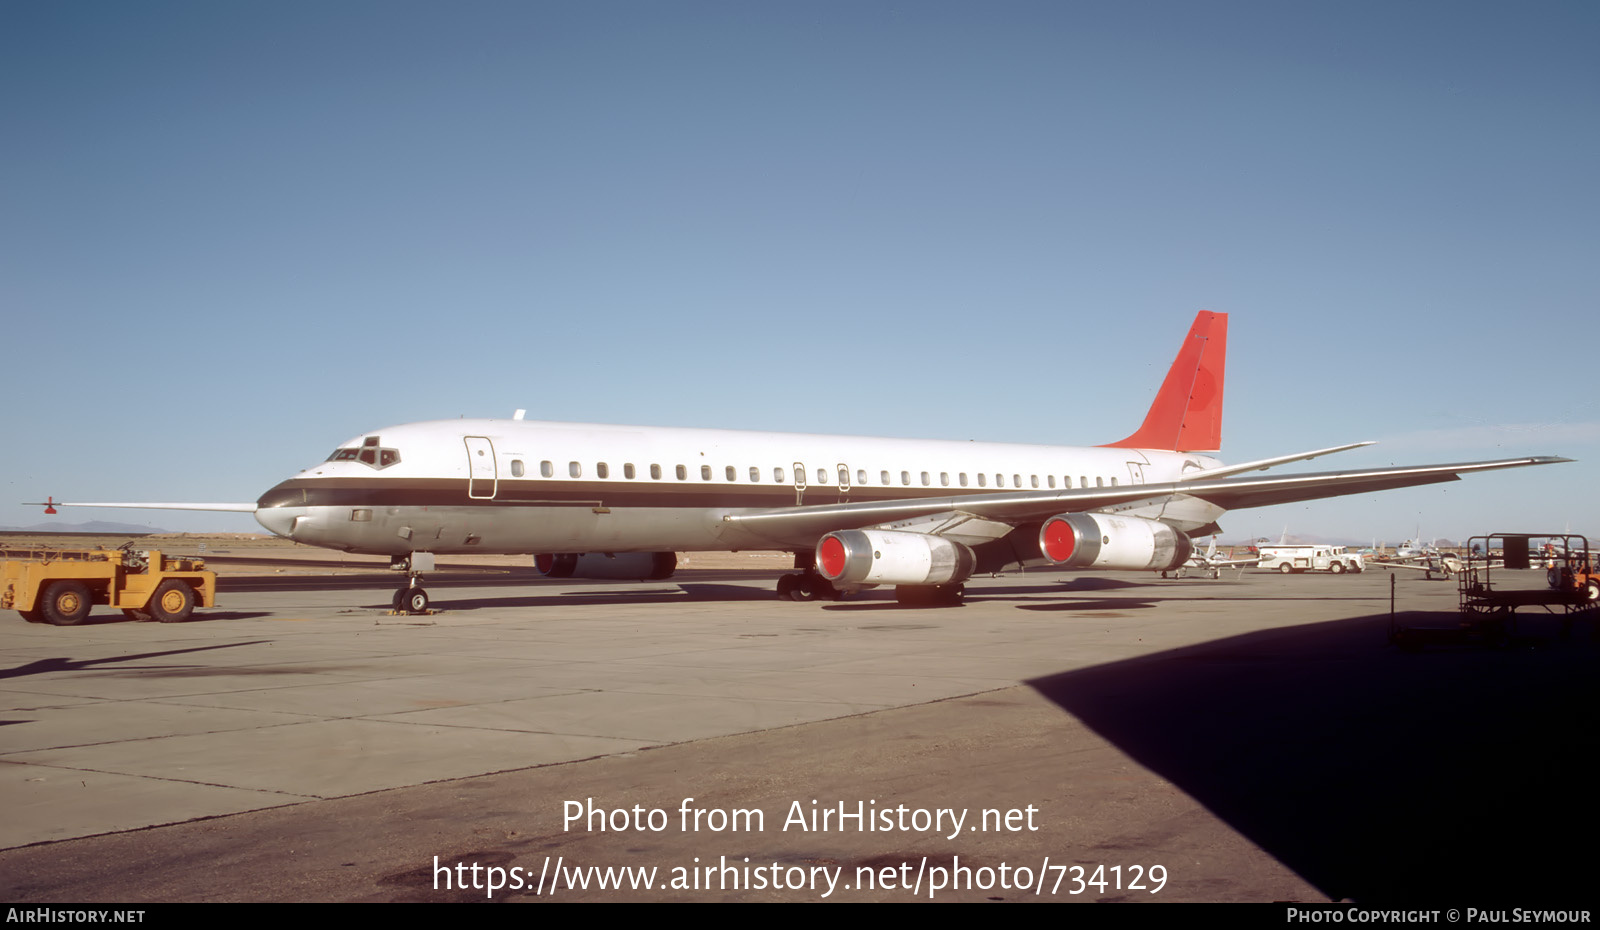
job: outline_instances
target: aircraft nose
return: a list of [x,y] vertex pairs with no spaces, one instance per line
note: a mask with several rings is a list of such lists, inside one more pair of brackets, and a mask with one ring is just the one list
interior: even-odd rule
[[275,535],[291,539],[296,517],[300,512],[298,508],[276,507],[260,507],[255,512],[256,519],[262,526]]

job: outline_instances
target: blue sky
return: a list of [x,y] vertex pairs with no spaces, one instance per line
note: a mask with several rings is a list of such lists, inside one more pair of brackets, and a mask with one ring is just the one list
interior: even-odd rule
[[[1382,444],[1323,461],[1334,468],[1562,453],[1580,463],[1489,475],[1440,487],[1230,514],[1226,536],[1304,532],[1358,538],[1571,528],[1600,536],[1600,181],[1600,7],[1592,3],[1040,3],[28,2],[0,5],[0,87],[7,113],[0,179],[0,329],[4,342],[0,525],[36,523],[35,499],[249,500],[353,435],[391,423],[528,410],[530,418],[1074,444],[1113,442],[1136,427],[1196,309],[1231,314],[1224,459],[1239,461],[1370,438]],[[188,529],[256,529],[247,516],[67,512]]]

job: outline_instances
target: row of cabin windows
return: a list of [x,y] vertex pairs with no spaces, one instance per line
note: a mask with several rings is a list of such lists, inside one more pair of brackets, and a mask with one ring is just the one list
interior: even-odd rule
[[[546,459],[540,463],[540,476],[547,478],[555,477],[555,464]],[[740,481],[739,468],[729,465],[724,468],[724,479],[730,483]],[[572,460],[566,468],[570,478],[582,478],[583,464]],[[829,485],[832,481],[828,469],[820,466],[816,471],[817,485]],[[603,480],[611,477],[610,464],[601,462],[595,464],[595,475]],[[510,464],[511,476],[519,478],[525,475],[523,460],[515,459]],[[630,481],[638,478],[634,463],[624,463],[621,476]],[[788,484],[784,467],[773,467],[772,472],[773,483]],[[748,481],[753,484],[762,482],[762,472],[759,466],[749,466]],[[845,487],[851,483],[847,468],[839,467],[837,475],[838,484]],[[700,480],[709,481],[713,479],[714,471],[711,465],[700,465]],[[878,482],[883,486],[894,485],[891,470],[881,470]],[[868,485],[868,471],[858,468],[855,477],[855,486]],[[903,470],[898,473],[900,486],[912,486],[912,471]],[[923,470],[918,476],[922,487],[933,487],[933,474]],[[663,466],[653,464],[648,467],[651,480],[662,480]],[[677,480],[688,480],[689,471],[686,465],[676,465],[674,473]],[[988,487],[989,473],[975,473],[975,487]],[[994,487],[1007,488],[1007,476],[996,472],[993,476]],[[1010,477],[1010,487],[1024,488],[1023,475],[1013,473]],[[951,486],[951,475],[947,472],[938,472],[938,486]],[[956,478],[959,487],[970,487],[968,472],[958,472]],[[1028,475],[1029,487],[1041,488],[1040,475]],[[1061,476],[1061,488],[1070,489],[1074,486],[1072,476]],[[1046,475],[1044,486],[1053,489],[1057,487],[1056,475]],[[1093,479],[1096,487],[1107,487],[1107,479],[1098,476]],[[1090,487],[1088,476],[1078,476],[1079,487]],[[1118,478],[1110,477],[1109,486],[1118,486]]]

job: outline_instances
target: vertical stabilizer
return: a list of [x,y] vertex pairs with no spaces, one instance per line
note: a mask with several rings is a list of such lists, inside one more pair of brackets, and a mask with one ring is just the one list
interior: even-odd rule
[[1197,315],[1140,428],[1130,436],[1105,447],[1136,448],[1176,451],[1215,451],[1220,449],[1226,345],[1227,314],[1201,311]]

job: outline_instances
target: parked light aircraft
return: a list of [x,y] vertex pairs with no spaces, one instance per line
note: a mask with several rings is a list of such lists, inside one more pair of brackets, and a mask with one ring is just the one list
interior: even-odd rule
[[1194,554],[1190,537],[1214,533],[1224,511],[1456,480],[1468,472],[1570,461],[1550,455],[1458,464],[1264,476],[1246,474],[1365,445],[1360,442],[1229,466],[1204,453],[1220,449],[1227,315],[1203,311],[1196,316],[1140,428],[1123,440],[1092,448],[542,422],[513,419],[467,419],[406,424],[359,435],[316,464],[245,504],[78,504],[251,512],[271,532],[299,542],[357,553],[386,554],[409,581],[394,594],[397,610],[423,611],[429,602],[420,580],[440,553],[532,553],[548,575],[667,577],[679,551],[788,550],[798,571],[780,578],[778,594],[796,600],[831,598],[870,585],[893,585],[902,604],[959,604],[963,584],[974,572],[1037,564],[1099,569],[1164,570],[1183,566]]
[[[1230,551],[1229,557],[1220,557],[1217,552],[1218,545],[1217,537],[1214,533],[1205,551],[1193,553],[1187,563],[1178,567],[1174,576],[1182,579],[1190,568],[1203,574],[1208,573],[1213,580],[1218,579],[1223,568],[1243,568],[1259,564],[1261,560],[1259,555],[1242,558],[1235,558]],[[1163,578],[1168,577],[1168,571],[1164,570],[1160,573]]]

